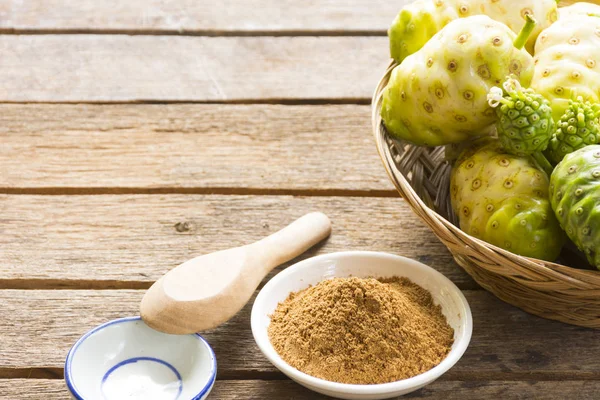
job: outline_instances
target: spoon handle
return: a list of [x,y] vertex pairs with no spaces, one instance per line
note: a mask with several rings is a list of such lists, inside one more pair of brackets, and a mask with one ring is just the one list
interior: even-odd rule
[[324,214],[320,212],[312,212],[301,217],[286,227],[275,233],[251,245],[252,250],[259,256],[265,260],[263,264],[265,269],[264,272],[265,275],[277,266],[298,256],[303,253],[311,247],[328,237],[331,232],[331,223],[328,217]]

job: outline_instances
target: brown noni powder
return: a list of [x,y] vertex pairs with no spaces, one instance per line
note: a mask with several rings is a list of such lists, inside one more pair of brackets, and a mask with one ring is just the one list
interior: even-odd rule
[[275,349],[286,362],[304,373],[329,381],[358,384],[374,384],[390,382],[411,377],[427,371],[439,364],[448,354],[453,343],[454,330],[448,325],[439,305],[435,305],[429,292],[405,278],[367,279],[352,277],[329,279],[307,289],[291,294],[284,302],[280,303],[272,315],[268,331],[270,340]]

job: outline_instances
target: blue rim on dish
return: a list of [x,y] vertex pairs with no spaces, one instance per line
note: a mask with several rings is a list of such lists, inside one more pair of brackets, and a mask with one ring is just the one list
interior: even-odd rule
[[[104,385],[112,373],[123,366],[135,363],[142,361],[147,361],[157,363],[164,366],[170,370],[174,374],[177,379],[178,387],[178,391],[174,400],[178,400],[182,392],[183,388],[183,383],[181,375],[177,369],[171,364],[161,359],[153,357],[142,356],[144,357],[135,357],[124,360],[116,364],[110,368],[104,375],[101,381],[101,392],[105,391],[104,390]],[[105,393],[102,394],[106,397]]]
[[[71,369],[72,360],[75,353],[79,346],[90,336],[100,330],[112,325],[128,322],[142,321],[141,317],[137,316],[135,317],[126,317],[107,322],[92,329],[82,336],[73,346],[69,351],[65,363],[65,380],[70,393],[78,400],[86,400],[79,393],[75,387],[72,376]],[[217,364],[216,357],[212,348],[203,337],[196,333],[194,335],[203,343],[210,352],[212,363],[210,377],[207,383],[198,394],[188,400],[200,400],[207,392],[211,390],[216,378],[217,368]]]

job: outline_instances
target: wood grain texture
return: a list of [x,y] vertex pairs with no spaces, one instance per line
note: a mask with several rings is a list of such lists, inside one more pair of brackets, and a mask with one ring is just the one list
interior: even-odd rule
[[107,0],[100,2],[92,0],[73,2],[65,0],[29,0],[25,2],[10,1],[0,2],[0,30],[7,33],[33,32],[101,32],[205,34],[248,33],[285,33],[289,34],[308,33],[373,33],[384,34],[388,26],[401,8],[409,0],[354,0],[350,2],[341,0],[305,0],[301,2],[290,0],[232,0],[217,2],[206,0],[150,1],[136,0],[123,1],[117,0]]
[[134,188],[138,189],[175,188],[192,188],[208,190],[220,190],[323,191],[340,191],[396,194],[379,159],[370,131],[370,107],[351,105],[312,106],[175,104],[167,105],[5,105],[0,105],[0,188]]
[[387,37],[206,37],[98,35],[46,35],[36,36],[2,35],[0,41],[0,102],[52,102],[205,101],[273,101],[301,99],[363,101],[369,98],[388,61]]
[[[529,399],[533,398],[551,400],[577,399],[584,400],[596,399],[600,386],[600,382],[580,381],[552,382],[524,381],[502,381],[476,382],[444,381],[437,381],[423,389],[398,399],[448,400],[493,399],[497,398],[506,399]],[[262,400],[266,399],[281,400],[309,400],[332,399],[311,391],[289,380],[264,381],[260,380],[227,380],[216,382],[208,400]],[[63,381],[55,379],[0,379],[0,391],[2,398],[13,400],[39,400],[41,393],[45,400],[64,400],[70,395]]]
[[[448,251],[400,198],[255,196],[187,195],[135,195],[55,196],[0,195],[0,287],[12,287],[10,280],[24,280],[23,287],[44,287],[44,280],[49,280],[59,286],[74,286],[90,280],[97,287],[103,283],[109,288],[115,282],[126,282],[138,289],[137,281],[147,286],[171,268],[195,256],[253,242],[285,226],[309,211],[322,211],[331,218],[334,233],[325,244],[309,251],[300,258],[333,251],[360,250],[388,251],[420,260],[439,270],[463,287],[473,287],[473,281],[453,261]],[[41,280],[29,285],[27,280]]]
[[[444,377],[449,380],[600,380],[600,344],[597,339],[597,331],[563,324],[534,317],[500,301],[485,291],[463,291],[471,306],[475,323],[471,344],[462,359]],[[145,291],[122,290],[88,291],[82,290],[1,290],[0,295],[0,308],[4,312],[0,323],[0,352],[2,356],[0,376],[11,376],[11,369],[20,369],[22,373],[32,374],[28,369],[62,368],[67,351],[81,334],[99,324],[115,318],[137,314],[139,301]],[[220,379],[237,379],[278,378],[282,377],[261,354],[254,342],[250,329],[251,302],[229,322],[214,330],[202,333],[217,353]]]

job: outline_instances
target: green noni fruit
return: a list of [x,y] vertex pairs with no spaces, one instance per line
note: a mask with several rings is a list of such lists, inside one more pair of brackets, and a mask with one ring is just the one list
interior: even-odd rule
[[556,167],[551,175],[550,186],[550,198],[553,210],[561,226],[566,232],[569,237],[586,256],[590,263],[600,269],[600,145],[589,145],[566,155]]
[[454,212],[458,216],[461,230],[484,241],[519,255],[552,261],[557,258],[565,241],[565,237],[554,215],[548,199],[548,176],[531,156],[518,156],[507,153],[497,140],[488,140],[464,151],[456,162],[451,174],[451,201]]
[[598,119],[600,115],[600,105],[588,102],[584,102],[582,96],[574,100],[570,100],[569,106],[557,124],[558,127],[551,139],[547,154],[550,160],[556,164],[560,162],[566,155],[586,146],[600,143],[600,127]]
[[494,86],[488,95],[488,100],[491,107],[495,108],[498,119],[496,125],[498,137],[504,149],[508,152],[515,155],[528,155],[545,150],[547,147],[553,132],[554,124],[552,117],[552,111],[546,99],[532,90],[523,88],[515,77],[508,77],[503,85],[503,89]]

